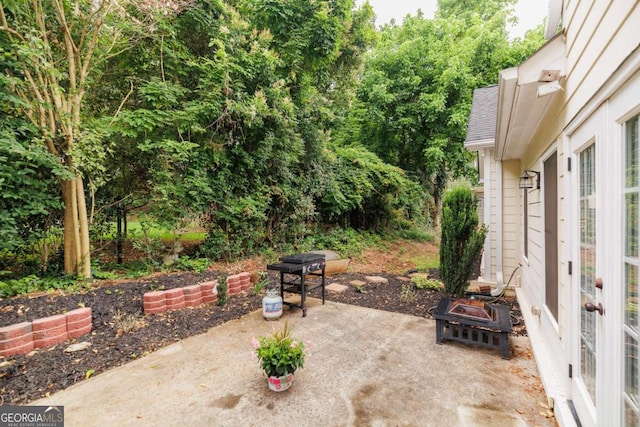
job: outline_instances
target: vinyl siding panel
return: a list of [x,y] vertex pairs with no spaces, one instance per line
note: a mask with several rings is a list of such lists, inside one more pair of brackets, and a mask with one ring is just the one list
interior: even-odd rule
[[605,84],[611,75],[638,45],[638,34],[640,22],[640,2],[631,0],[600,1],[590,2],[582,1],[576,3],[565,12],[569,14],[569,21],[566,26],[567,42],[567,67],[565,109],[570,120],[585,106],[596,91]]
[[[518,265],[521,257],[522,247],[522,242],[521,238],[522,234],[521,216],[522,208],[521,204],[522,200],[521,190],[519,189],[520,161],[508,161],[503,163],[503,267],[503,276],[506,283],[514,270]],[[515,285],[512,281],[511,285]]]

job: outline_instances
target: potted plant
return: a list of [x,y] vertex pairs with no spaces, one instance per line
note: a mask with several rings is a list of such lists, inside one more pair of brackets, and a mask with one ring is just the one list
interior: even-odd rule
[[272,334],[253,339],[253,346],[261,367],[267,375],[269,388],[275,391],[283,391],[287,389],[291,386],[294,372],[299,368],[304,367],[305,351],[305,344],[301,341],[293,338],[287,322],[285,320],[284,328],[280,330],[274,329]]

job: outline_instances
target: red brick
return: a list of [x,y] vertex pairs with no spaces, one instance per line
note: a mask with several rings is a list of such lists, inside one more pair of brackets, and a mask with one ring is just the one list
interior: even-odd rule
[[177,303],[183,302],[185,298],[184,295],[182,295],[175,297],[171,298],[167,298],[165,301],[165,303],[167,306],[176,304]]
[[166,306],[164,306],[160,308],[153,308],[149,309],[145,308],[145,314],[158,314],[165,313],[167,310]]
[[66,313],[67,324],[83,320],[90,319],[92,314],[91,308],[87,307],[85,308],[81,308],[75,309]]
[[251,273],[247,272],[243,272],[238,274],[240,278],[241,282],[243,280],[251,280]]
[[235,295],[242,292],[243,290],[242,288],[238,287],[236,288],[229,288],[227,292],[229,296],[230,295]]
[[76,329],[82,328],[92,324],[92,321],[91,316],[87,318],[82,319],[72,322],[67,322],[67,331],[70,331]]
[[32,322],[23,322],[12,325],[7,326],[0,328],[0,341],[8,340],[14,338],[19,337],[32,332]]
[[58,326],[44,330],[33,331],[33,340],[38,341],[53,337],[59,336],[67,332],[67,326],[66,321],[64,325]]
[[199,285],[192,285],[190,286],[184,287],[183,289],[185,297],[188,295],[199,294],[201,294],[201,289]]
[[249,288],[251,284],[250,279],[251,278],[245,278],[247,279],[243,279],[240,281],[240,285],[241,289],[245,289]]
[[160,301],[164,301],[166,298],[166,293],[162,291],[154,291],[152,292],[148,292],[143,295],[143,302],[146,303],[152,303]]
[[89,325],[71,330],[68,331],[68,337],[69,339],[73,338],[77,338],[88,333],[92,330],[92,326],[90,323]]
[[0,341],[0,350],[7,350],[16,347],[24,346],[26,344],[33,341],[33,337],[31,332],[28,333],[21,336],[12,338],[7,340]]
[[58,327],[63,325],[66,327],[67,318],[66,315],[55,315],[51,316],[37,319],[32,322],[32,330],[33,332],[46,330]]
[[0,350],[0,356],[7,357],[15,355],[24,354],[28,353],[34,349],[34,343],[32,340],[18,347],[14,347],[4,350]]
[[203,302],[202,296],[197,297],[199,298],[192,298],[194,299],[189,298],[185,298],[185,306],[188,307],[195,307],[201,305]]
[[143,303],[144,310],[146,311],[149,309],[162,309],[166,310],[166,300],[156,302],[148,303],[147,302]]
[[216,294],[210,294],[212,295],[204,296],[203,297],[203,303],[208,304],[217,302],[217,298],[218,299]]
[[226,281],[229,287],[233,286],[232,285],[240,282],[240,278],[239,275],[235,274],[237,275],[231,275],[227,277]]
[[184,296],[183,296],[171,299],[167,299],[166,304],[166,309],[169,310],[174,310],[181,309],[185,308],[185,303]]
[[204,283],[200,284],[201,295],[204,297],[210,295],[215,294],[215,290],[216,284],[215,282],[206,282],[208,283]]
[[65,332],[60,334],[56,336],[48,336],[41,339],[35,339],[35,334],[33,342],[35,348],[40,348],[47,347],[66,341],[68,338],[68,334],[66,330]]
[[165,296],[166,300],[173,299],[184,295],[184,292],[182,288],[174,288],[176,289],[172,289],[164,291]]

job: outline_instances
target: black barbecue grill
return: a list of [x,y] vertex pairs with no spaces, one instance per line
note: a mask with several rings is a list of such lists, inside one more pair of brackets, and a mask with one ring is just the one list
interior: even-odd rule
[[[308,292],[321,288],[322,304],[325,304],[325,254],[304,253],[284,256],[280,258],[281,263],[271,264],[267,265],[267,270],[280,271],[280,294],[283,299],[283,303],[291,307],[297,307],[301,308],[303,317],[307,315],[305,305],[307,291]],[[284,292],[300,294],[300,304],[284,301]]]

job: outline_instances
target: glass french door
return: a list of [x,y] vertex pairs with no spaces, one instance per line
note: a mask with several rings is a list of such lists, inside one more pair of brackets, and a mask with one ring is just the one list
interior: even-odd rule
[[623,388],[622,393],[624,426],[640,427],[640,395],[639,378],[640,374],[638,360],[640,356],[638,346],[640,339],[640,330],[638,310],[639,304],[638,286],[640,263],[639,237],[640,231],[640,152],[639,129],[640,115],[637,115],[624,123],[624,151],[625,155],[624,182],[624,243],[623,266],[624,299],[623,304],[624,313],[623,330]]
[[597,426],[602,418],[598,412],[603,396],[603,376],[608,358],[605,342],[603,323],[604,314],[602,276],[608,256],[606,249],[608,244],[607,233],[601,233],[604,218],[607,214],[607,193],[610,189],[602,188],[603,164],[606,160],[599,149],[600,116],[596,115],[571,137],[573,156],[576,166],[572,172],[573,204],[577,221],[573,224],[574,248],[572,257],[575,267],[572,276],[572,295],[571,314],[573,326],[571,368],[571,397],[582,426]]
[[586,307],[597,304],[595,288],[596,276],[596,184],[595,176],[596,162],[595,143],[591,145],[579,154],[580,172],[579,196],[580,218],[580,298],[581,302],[580,321],[580,375],[590,399],[595,407],[596,399],[595,388],[596,384],[597,356],[597,338],[596,317]]

